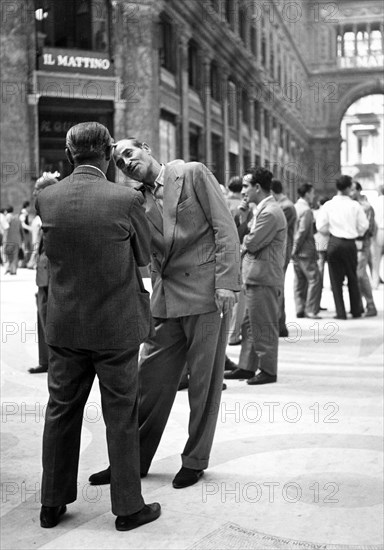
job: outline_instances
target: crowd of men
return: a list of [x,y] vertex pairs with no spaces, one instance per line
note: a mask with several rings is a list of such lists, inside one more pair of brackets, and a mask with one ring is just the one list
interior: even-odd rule
[[[112,513],[116,515],[116,529],[126,531],[157,519],[162,509],[158,503],[145,504],[141,494],[141,478],[146,477],[164,431],[183,376],[187,377],[190,411],[188,437],[181,456],[181,468],[171,483],[176,490],[196,484],[208,467],[215,430],[224,378],[245,380],[250,386],[277,382],[279,336],[287,336],[284,300],[284,278],[291,258],[294,266],[294,292],[297,318],[319,319],[325,260],[328,266],[337,319],[347,319],[343,296],[343,281],[347,278],[352,317],[377,315],[367,268],[372,240],[378,232],[373,210],[361,193],[361,186],[346,175],[336,181],[337,194],[313,213],[315,189],[309,184],[300,185],[296,205],[284,193],[282,185],[267,168],[254,167],[229,182],[227,197],[211,172],[202,163],[177,160],[164,165],[154,157],[149,146],[133,136],[114,143],[106,127],[94,121],[73,126],[66,135],[66,153],[74,172],[59,183],[53,176],[38,179],[34,194],[39,226],[35,260],[37,266],[39,341],[39,366],[29,372],[48,372],[49,399],[44,425],[41,527],[55,527],[77,495],[77,479],[83,411],[95,377],[99,379],[110,466],[90,476],[91,484],[111,484]],[[105,176],[112,156],[117,167],[135,184],[135,188],[112,183]],[[241,345],[239,364],[235,365],[226,356],[226,344]],[[149,266],[152,286],[151,300],[143,284],[140,269]],[[9,211],[5,217],[5,248],[10,245],[11,220]],[[25,218],[14,216],[20,240],[27,225]],[[8,257],[7,271],[14,273],[15,258]]]

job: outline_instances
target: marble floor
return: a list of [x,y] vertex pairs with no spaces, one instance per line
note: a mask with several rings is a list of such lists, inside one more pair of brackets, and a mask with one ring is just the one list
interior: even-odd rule
[[[14,277],[2,275],[1,293],[2,311],[2,411],[1,426],[2,498],[1,507],[2,547],[6,549],[197,549],[334,549],[380,549],[383,541],[383,285],[375,293],[379,317],[335,322],[332,295],[326,278],[322,305],[327,307],[322,320],[296,319],[292,297],[293,273],[290,265],[286,285],[289,338],[280,339],[278,383],[259,387],[249,386],[243,381],[228,381],[228,388],[223,394],[210,466],[199,483],[184,490],[173,490],[171,482],[180,465],[180,454],[186,440],[188,417],[188,391],[179,391],[168,424],[149,475],[141,484],[146,502],[160,501],[163,512],[159,520],[128,533],[116,532],[110,508],[109,486],[91,487],[88,483],[89,475],[108,464],[98,385],[94,386],[85,410],[78,481],[78,498],[55,529],[42,529],[39,524],[41,463],[41,441],[47,392],[46,375],[30,375],[26,369],[37,365],[34,271],[23,269]],[[227,353],[234,361],[239,357],[240,346],[230,346]]]

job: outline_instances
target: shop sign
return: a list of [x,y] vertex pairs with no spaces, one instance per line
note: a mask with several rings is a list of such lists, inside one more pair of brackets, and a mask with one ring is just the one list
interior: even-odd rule
[[70,72],[105,75],[105,76],[114,74],[114,70],[108,55],[99,52],[98,53],[80,50],[74,50],[50,48],[44,48],[42,53],[39,57],[39,70],[62,72]]

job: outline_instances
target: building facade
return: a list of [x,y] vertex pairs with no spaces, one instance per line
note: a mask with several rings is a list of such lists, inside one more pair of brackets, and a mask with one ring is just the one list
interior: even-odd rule
[[[133,135],[149,143],[155,156],[164,162],[174,158],[204,161],[224,185],[232,176],[255,164],[267,166],[282,180],[288,193],[294,198],[297,185],[310,180],[321,190],[333,189],[334,180],[340,170],[340,126],[343,115],[351,103],[369,93],[384,93],[382,3],[375,0],[360,2],[347,0],[332,4],[312,1],[188,0],[64,0],[16,0],[2,3],[1,57],[2,77],[1,151],[2,159],[2,206],[9,204],[16,206],[29,197],[35,180],[43,171],[60,171],[62,178],[71,171],[64,154],[65,134],[71,125],[87,120],[97,120],[108,126],[115,139]],[[109,177],[121,178],[111,165]]]

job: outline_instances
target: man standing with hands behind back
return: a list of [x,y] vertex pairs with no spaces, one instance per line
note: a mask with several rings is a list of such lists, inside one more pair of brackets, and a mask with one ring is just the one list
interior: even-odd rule
[[66,135],[66,154],[74,169],[72,174],[60,182],[41,191],[36,201],[36,209],[42,220],[45,250],[50,264],[50,275],[46,327],[46,340],[50,350],[50,361],[48,373],[49,400],[46,413],[43,441],[43,462],[41,526],[47,528],[56,526],[68,503],[75,501],[77,494],[77,478],[83,411],[96,374],[99,380],[103,415],[107,430],[108,453],[111,465],[111,491],[112,511],[116,516],[116,530],[126,531],[157,519],[160,514],[160,504],[145,505],[141,493],[137,409],[137,363],[139,346],[148,335],[150,327],[149,296],[144,289],[137,268],[149,263],[149,230],[140,193],[108,181],[105,176],[111,158],[112,140],[107,128],[96,122],[85,122],[72,127]]
[[[188,393],[190,406],[189,437],[182,455],[182,467],[173,481],[173,488],[184,488],[197,482],[207,468],[214,435],[221,396],[229,318],[235,301],[235,292],[240,290],[239,242],[236,227],[217,180],[202,163],[175,161],[163,166],[154,158],[148,145],[132,137],[117,142],[114,154],[117,166],[126,175],[143,184],[140,188],[146,198],[146,214],[150,223],[152,260],[151,269],[152,288],[151,311],[155,321],[155,336],[145,342],[140,360],[139,373],[140,398],[139,407],[141,475],[147,474],[165,428],[177,391],[184,366],[187,362],[190,374]],[[90,477],[90,482],[94,484],[109,483],[110,473],[108,468]]]

